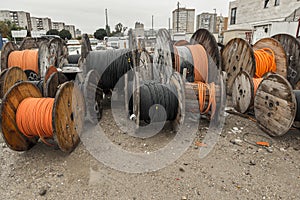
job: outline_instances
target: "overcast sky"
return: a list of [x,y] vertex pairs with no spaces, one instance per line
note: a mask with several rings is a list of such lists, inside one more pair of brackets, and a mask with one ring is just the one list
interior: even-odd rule
[[[67,24],[74,25],[85,33],[92,33],[97,29],[101,27],[105,27],[105,8],[108,8],[109,22],[112,31],[115,25],[120,22],[125,26],[129,27],[133,27],[136,21],[144,23],[146,28],[150,28],[152,15],[154,15],[154,28],[168,27],[168,20],[172,12],[177,7],[177,1],[171,0],[138,0],[134,1],[124,0],[74,0],[70,1],[62,0],[49,0],[45,1],[37,0],[2,0],[0,10],[18,10],[30,12],[32,17],[48,17],[52,19],[52,21],[61,21]],[[228,10],[229,0],[180,0],[181,6],[188,8],[196,8],[196,15],[205,12],[209,12],[213,13],[216,8],[218,13],[228,17]]]

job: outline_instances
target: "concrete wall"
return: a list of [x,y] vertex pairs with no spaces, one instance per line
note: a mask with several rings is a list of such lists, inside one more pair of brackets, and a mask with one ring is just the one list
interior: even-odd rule
[[[194,27],[195,21],[195,9],[191,9],[181,8],[179,10],[179,30],[178,32],[193,33],[195,30],[195,25]],[[172,28],[174,33],[176,33],[177,31],[177,13],[178,13],[177,9],[175,10],[174,10],[172,14],[173,24]]]
[[232,39],[237,38],[241,38],[247,40],[246,36],[246,32],[250,32],[253,30],[249,29],[240,29],[238,30],[229,30],[224,32],[224,36],[223,43],[225,45]]
[[[229,17],[229,30],[236,29],[244,29],[244,28],[248,29],[252,28],[252,24],[254,23],[268,21],[281,21],[292,13],[296,9],[300,7],[300,0],[280,0],[280,4],[277,6],[275,6],[275,0],[269,0],[267,8],[264,8],[265,0],[238,0],[230,2],[228,15]],[[230,25],[231,17],[231,8],[237,8],[236,21],[236,25]]]

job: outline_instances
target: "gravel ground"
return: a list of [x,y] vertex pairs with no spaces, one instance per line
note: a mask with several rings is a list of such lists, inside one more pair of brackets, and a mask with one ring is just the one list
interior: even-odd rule
[[[201,128],[193,143],[177,161],[158,171],[146,173],[132,174],[114,170],[93,158],[84,145],[80,144],[71,154],[66,154],[40,143],[28,152],[18,153],[9,149],[1,138],[0,154],[1,170],[0,189],[1,199],[122,199],[126,200],[165,199],[175,200],[190,199],[300,199],[299,189],[300,185],[300,134],[298,130],[292,130],[284,137],[268,139],[273,145],[268,149],[250,144],[244,141],[261,141],[267,135],[261,131],[253,121],[234,115],[228,115],[219,141],[207,157],[199,159],[199,145],[206,133],[208,122],[204,120],[201,124]],[[112,123],[112,114],[107,107],[100,125],[105,129],[108,138],[123,149],[135,151],[149,151],[160,148],[173,138],[175,133],[167,128],[161,133],[150,139],[142,139],[132,138],[118,129],[116,125]]]

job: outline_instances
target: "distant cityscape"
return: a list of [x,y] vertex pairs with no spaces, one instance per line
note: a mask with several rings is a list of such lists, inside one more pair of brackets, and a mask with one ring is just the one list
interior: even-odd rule
[[[188,39],[195,31],[201,28],[209,30],[215,37],[218,42],[225,44],[231,39],[237,37],[245,39],[251,43],[265,37],[270,37],[277,33],[286,33],[294,36],[299,37],[300,27],[300,1],[295,0],[288,2],[276,0],[272,2],[268,0],[262,1],[263,3],[256,1],[249,3],[249,0],[236,0],[229,3],[229,17],[218,15],[216,11],[212,12],[203,12],[196,15],[196,10],[193,8],[178,7],[172,11],[168,29],[174,40],[179,35],[184,35],[184,38]],[[45,33],[51,29],[54,29],[60,31],[63,29],[68,30],[74,39],[82,35],[80,30],[76,29],[75,25],[69,25],[63,22],[54,22],[48,17],[44,18],[38,17],[31,17],[30,12],[18,11],[0,10],[0,21],[9,20],[21,27],[31,32],[32,37],[36,33]],[[152,20],[152,28],[147,30],[144,28],[144,24],[141,22],[136,22],[134,28],[135,35],[139,37],[151,38],[156,36],[157,30],[154,30]]]

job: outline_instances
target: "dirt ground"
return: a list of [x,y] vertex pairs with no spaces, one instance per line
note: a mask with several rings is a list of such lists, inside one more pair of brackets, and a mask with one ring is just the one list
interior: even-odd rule
[[[135,200],[158,199],[176,200],[191,199],[300,199],[299,189],[300,185],[300,131],[292,130],[283,137],[277,138],[261,137],[267,135],[258,128],[255,122],[236,115],[228,114],[226,118],[226,122],[217,144],[207,157],[200,160],[198,147],[206,132],[208,123],[204,120],[201,124],[203,128],[198,133],[193,143],[183,155],[174,163],[158,171],[138,174],[132,174],[114,170],[98,161],[93,157],[82,143],[69,155],[40,143],[28,152],[19,153],[10,150],[1,138],[0,154],[1,170],[0,189],[1,199],[113,199]],[[112,124],[112,114],[106,107],[101,123],[110,139],[124,149],[150,150],[154,147],[160,147],[172,138],[174,133],[166,131],[150,139],[139,139],[133,138],[119,131],[116,125]],[[255,141],[268,140],[272,147],[268,149],[250,144],[246,141]]]

